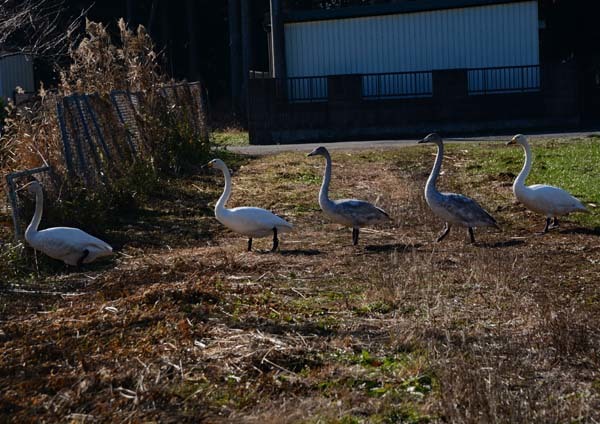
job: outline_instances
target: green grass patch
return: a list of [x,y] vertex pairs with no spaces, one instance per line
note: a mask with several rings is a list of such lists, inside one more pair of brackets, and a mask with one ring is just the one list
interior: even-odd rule
[[[531,142],[533,157],[533,163],[531,172],[526,182],[527,185],[538,184],[545,184],[557,186],[566,190],[586,204],[590,210],[591,214],[572,214],[570,219],[583,225],[596,227],[600,227],[600,209],[595,205],[600,205],[600,141],[596,138],[567,139],[536,141]],[[474,176],[482,177],[483,184],[494,179],[501,181],[505,180],[511,183],[521,170],[524,163],[524,152],[520,146],[506,146],[500,143],[492,145],[450,145],[447,150],[449,155],[460,154],[467,162],[465,168],[468,172],[463,176],[458,175],[459,179],[470,179]]]
[[232,128],[223,129],[214,131],[211,135],[214,143],[218,145],[225,146],[244,146],[249,144],[249,137],[248,132],[240,129]]

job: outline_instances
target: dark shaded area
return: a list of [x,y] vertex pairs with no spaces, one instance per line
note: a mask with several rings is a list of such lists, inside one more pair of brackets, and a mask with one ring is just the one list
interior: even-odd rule
[[417,249],[423,245],[419,244],[414,244],[412,245],[400,243],[392,243],[394,244],[374,245],[369,245],[365,246],[365,251],[374,253],[387,252],[391,252],[395,251],[406,252],[411,251]]
[[525,243],[523,240],[518,240],[512,239],[510,240],[502,241],[491,243],[477,243],[478,246],[489,248],[503,248],[517,246],[521,245]]
[[562,234],[578,234],[589,235],[600,236],[600,227],[596,227],[592,229],[590,228],[578,227],[576,228],[568,229],[558,231]]
[[[219,121],[225,120],[230,109],[229,40],[227,1],[147,0],[106,0],[101,2],[90,0],[65,0],[62,8],[61,19],[56,26],[65,27],[77,16],[87,9],[87,19],[108,24],[111,32],[118,35],[117,20],[122,17],[129,23],[129,27],[134,29],[139,25],[145,26],[156,44],[157,50],[163,53],[163,67],[168,74],[177,80],[202,81],[208,89],[213,118]],[[268,10],[268,0],[250,2],[252,49],[253,54],[251,64],[258,69],[268,69],[267,40],[264,25],[265,14]],[[55,58],[40,58],[36,63],[36,88],[42,81],[46,87],[56,86],[58,80]],[[59,65],[66,65],[66,62],[59,60]]]

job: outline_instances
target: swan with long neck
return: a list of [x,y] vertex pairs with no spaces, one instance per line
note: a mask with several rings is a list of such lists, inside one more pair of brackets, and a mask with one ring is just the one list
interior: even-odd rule
[[445,226],[442,232],[438,237],[436,241],[441,241],[446,237],[453,225],[459,225],[467,228],[471,242],[475,243],[473,228],[480,227],[498,227],[495,219],[478,204],[475,200],[460,194],[439,192],[436,187],[436,182],[440,172],[443,158],[444,150],[443,139],[437,134],[433,133],[418,142],[421,143],[431,143],[436,144],[438,149],[434,165],[425,187],[425,198],[428,205],[434,213],[445,221]]
[[555,228],[559,226],[558,217],[576,211],[587,212],[585,206],[576,198],[564,190],[554,186],[538,184],[526,186],[525,182],[531,170],[533,158],[530,146],[526,137],[521,134],[517,134],[506,144],[511,145],[518,144],[523,147],[525,154],[525,162],[521,171],[515,180],[513,186],[513,192],[518,201],[534,212],[544,215],[547,218],[543,232],[545,233],[550,229]]
[[215,216],[218,221],[233,231],[249,237],[248,242],[247,250],[251,251],[253,238],[265,237],[272,234],[273,236],[273,242],[272,251],[276,251],[279,244],[278,233],[287,232],[294,228],[291,224],[271,212],[261,208],[253,207],[240,207],[229,209],[225,207],[231,195],[231,175],[225,163],[219,159],[214,159],[207,164],[208,167],[221,170],[224,176],[225,182],[224,190],[217,202],[215,208]]
[[389,215],[383,210],[365,201],[354,199],[330,200],[328,194],[331,177],[331,170],[332,166],[331,157],[326,148],[321,146],[312,151],[308,156],[312,156],[319,155],[325,157],[326,163],[324,176],[319,194],[319,204],[326,216],[335,222],[353,229],[352,238],[353,246],[358,243],[360,227],[384,223],[389,220]]
[[64,262],[69,265],[76,266],[80,266],[85,263],[89,263],[101,257],[107,256],[112,254],[112,247],[105,242],[77,228],[65,227],[55,227],[42,230],[37,230],[41,221],[43,209],[43,192],[41,184],[37,180],[28,184],[28,188],[29,192],[35,195],[35,212],[31,222],[27,228],[25,234],[26,241],[36,250],[40,251],[53,258]]

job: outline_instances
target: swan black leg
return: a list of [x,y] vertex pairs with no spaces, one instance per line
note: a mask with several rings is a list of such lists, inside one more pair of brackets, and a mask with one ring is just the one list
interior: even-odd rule
[[248,252],[251,251],[252,247],[252,238],[250,238],[248,239],[248,243],[247,250]]
[[554,217],[553,220],[552,224],[547,228],[551,229],[558,228],[559,226],[559,222],[557,217]]
[[543,233],[547,233],[550,227],[551,218],[549,217],[546,218],[546,223],[544,229],[543,228]]
[[86,248],[83,252],[82,256],[78,259],[77,264],[78,267],[81,267],[85,259],[89,254],[89,250],[87,249]]
[[357,245],[358,244],[359,234],[359,228],[353,228],[352,235],[352,241],[353,245]]
[[439,242],[443,240],[448,234],[451,228],[451,227],[448,222],[446,222],[441,234],[437,237],[436,242]]
[[275,226],[273,229],[273,245],[271,251],[271,252],[275,252],[277,250],[279,243],[277,233],[277,229]]
[[475,239],[474,234],[472,227],[468,227],[468,232],[470,237],[470,241],[473,245],[475,243]]

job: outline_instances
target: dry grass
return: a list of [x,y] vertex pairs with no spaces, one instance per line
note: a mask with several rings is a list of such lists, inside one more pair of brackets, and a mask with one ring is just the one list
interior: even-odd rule
[[245,239],[227,231],[205,213],[206,199],[219,196],[221,177],[201,176],[172,183],[173,192],[151,205],[142,219],[135,219],[112,234],[124,244],[115,261],[84,271],[42,276],[4,286],[0,314],[0,420],[36,421],[285,422],[592,422],[600,420],[600,247],[597,230],[587,231],[565,221],[563,230],[541,237],[533,234],[541,222],[512,201],[509,184],[463,180],[467,155],[451,148],[441,183],[477,197],[502,222],[505,232],[477,231],[478,245],[468,245],[466,232],[452,232],[442,244],[432,242],[442,225],[431,215],[420,193],[433,159],[429,148],[393,151],[334,153],[333,197],[355,196],[377,202],[395,217],[389,226],[362,231],[359,247],[350,246],[350,232],[326,221],[318,210],[317,195],[323,162],[296,153],[252,160],[235,170],[232,205],[252,204],[270,208],[294,222],[296,231],[283,237],[279,254],[268,254],[269,240],[256,240],[257,252],[245,253]]

